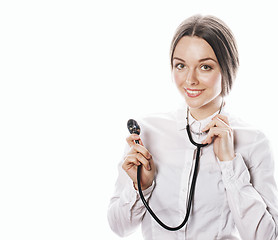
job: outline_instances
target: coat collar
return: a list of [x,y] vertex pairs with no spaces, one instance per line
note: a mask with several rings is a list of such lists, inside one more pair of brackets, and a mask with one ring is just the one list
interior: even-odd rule
[[[211,120],[214,116],[218,114],[218,111],[216,112],[210,116],[204,119],[199,121],[193,118],[191,114],[189,114],[189,124],[191,129],[195,132],[200,132]],[[187,121],[187,105],[185,104],[181,104],[177,111],[177,129],[180,131],[186,129]],[[224,109],[223,108],[222,111],[222,115],[224,111]]]

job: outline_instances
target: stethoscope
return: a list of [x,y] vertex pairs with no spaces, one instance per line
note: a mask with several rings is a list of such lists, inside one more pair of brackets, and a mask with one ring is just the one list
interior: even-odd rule
[[[198,169],[200,157],[201,148],[205,147],[209,144],[201,144],[197,143],[193,140],[190,128],[189,121],[189,108],[187,108],[187,123],[186,128],[189,139],[191,143],[197,147],[196,150],[197,150],[195,163],[193,175],[188,199],[188,203],[186,213],[186,215],[183,221],[180,225],[176,227],[172,227],[168,226],[161,221],[155,214],[150,207],[144,197],[142,192],[140,178],[141,174],[141,169],[142,165],[139,165],[137,169],[137,182],[139,194],[142,201],[148,211],[151,215],[157,222],[159,224],[164,228],[170,231],[176,231],[184,227],[188,220],[190,213],[193,198],[196,184]],[[130,119],[127,124],[128,129],[131,134],[140,134],[140,128],[138,124],[135,120],[131,119]],[[222,109],[223,103],[222,101],[222,103],[219,112],[220,113]],[[138,140],[134,141],[138,144],[140,144]]]

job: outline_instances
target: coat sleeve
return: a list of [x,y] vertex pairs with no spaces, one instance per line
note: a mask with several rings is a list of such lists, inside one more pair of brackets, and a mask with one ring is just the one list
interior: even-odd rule
[[236,226],[243,240],[262,240],[278,240],[278,193],[274,175],[274,162],[268,140],[262,133],[259,133],[248,151],[248,159],[244,159],[240,153],[236,153],[236,157],[232,161],[226,162],[219,162],[221,168],[223,181],[226,191],[229,206]]
[[[115,190],[110,202],[107,215],[109,224],[112,230],[118,235],[122,237],[129,235],[134,232],[141,222],[146,211],[146,209],[141,200],[139,194],[135,189],[132,181],[127,174],[122,168],[122,162],[120,162],[118,168],[118,177],[115,186]],[[154,181],[152,186],[142,192],[147,202],[154,188]],[[126,149],[129,147],[127,145]]]

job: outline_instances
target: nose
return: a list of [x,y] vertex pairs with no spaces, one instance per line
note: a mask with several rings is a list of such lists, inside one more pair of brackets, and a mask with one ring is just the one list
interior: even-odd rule
[[187,74],[186,77],[186,83],[191,86],[199,85],[197,84],[199,83],[195,69],[189,69]]

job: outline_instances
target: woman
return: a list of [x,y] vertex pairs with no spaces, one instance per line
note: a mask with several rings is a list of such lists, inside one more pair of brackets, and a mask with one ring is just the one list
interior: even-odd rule
[[[141,135],[131,134],[127,139],[128,144],[123,162],[119,168],[119,174],[114,195],[111,200],[108,212],[108,219],[112,230],[122,237],[132,233],[141,223],[144,239],[184,239],[188,240],[217,239],[270,240],[278,239],[278,210],[277,189],[274,178],[274,161],[272,157],[268,141],[261,132],[248,126],[226,112],[223,99],[230,92],[239,65],[237,47],[233,36],[229,28],[220,20],[211,16],[202,17],[198,15],[185,20],[178,28],[171,44],[171,62],[173,77],[176,85],[187,105],[171,113],[153,115],[138,121],[141,128]],[[186,123],[189,124],[192,138],[197,142],[209,145],[202,148],[194,197],[190,214],[187,224],[178,231],[169,231],[161,227],[146,210],[138,195],[137,177],[137,167],[142,164],[141,175],[141,184],[144,196],[153,210],[163,223],[172,226],[178,226],[184,219],[195,160],[196,148],[189,140],[186,130]],[[135,144],[135,140],[139,140],[139,144]]]

